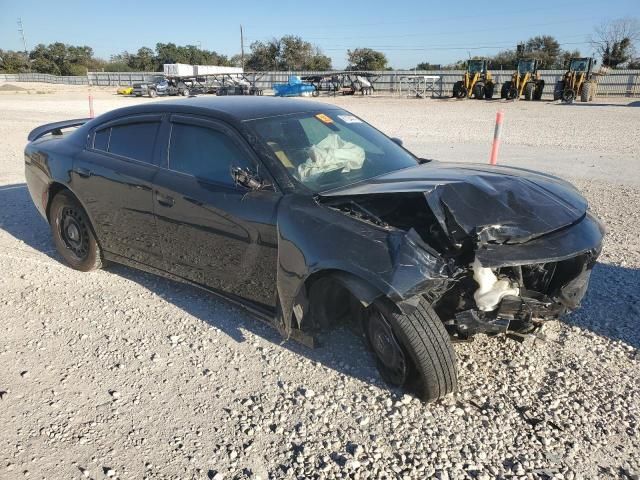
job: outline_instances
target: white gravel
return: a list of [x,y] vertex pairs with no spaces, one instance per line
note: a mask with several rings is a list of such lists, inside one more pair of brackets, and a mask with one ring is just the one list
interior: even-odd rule
[[[86,89],[27,84],[33,93],[0,93],[0,439],[0,478],[199,478],[430,478],[637,478],[640,473],[640,331],[638,325],[640,314],[640,109],[622,104],[565,107],[547,103],[460,102],[378,98],[339,98],[335,100],[426,157],[485,162],[497,107],[507,111],[502,161],[562,173],[582,189],[610,231],[583,308],[562,322],[550,322],[544,329],[547,341],[530,346],[499,338],[478,337],[471,344],[457,344],[461,392],[443,402],[427,405],[385,386],[359,342],[346,332],[335,332],[324,339],[328,345],[316,350],[281,342],[277,332],[229,304],[194,289],[120,266],[85,275],[60,264],[46,225],[32,205],[24,184],[22,150],[28,130],[44,122],[87,115]],[[94,90],[96,112],[149,99],[116,98],[107,90]],[[587,155],[591,166],[579,163]]]

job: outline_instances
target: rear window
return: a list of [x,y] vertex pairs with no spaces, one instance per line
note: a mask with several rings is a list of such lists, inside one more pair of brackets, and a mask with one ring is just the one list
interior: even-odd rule
[[141,122],[139,123],[134,123],[119,125],[97,131],[94,137],[93,148],[128,158],[147,163],[153,163],[153,153],[156,137],[160,123],[158,122]]

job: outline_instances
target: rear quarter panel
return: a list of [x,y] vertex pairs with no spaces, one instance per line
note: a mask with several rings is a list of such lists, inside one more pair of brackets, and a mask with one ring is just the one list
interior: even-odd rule
[[68,187],[73,163],[73,156],[77,149],[77,145],[69,145],[65,140],[64,136],[46,137],[27,144],[24,151],[25,159],[25,177],[29,192],[36,208],[46,220],[49,189],[53,183],[60,183]]

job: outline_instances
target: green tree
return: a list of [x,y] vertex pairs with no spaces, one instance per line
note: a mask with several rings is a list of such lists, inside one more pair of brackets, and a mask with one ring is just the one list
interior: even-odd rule
[[547,35],[543,35],[530,38],[525,44],[523,55],[539,60],[544,68],[562,68],[562,57],[561,59],[562,50],[559,43],[554,37]]
[[348,64],[347,70],[362,71],[372,70],[375,71],[386,70],[390,67],[387,66],[388,61],[384,53],[368,48],[359,48],[347,51],[347,56]]
[[414,68],[417,70],[440,70],[443,66],[439,64],[432,64],[429,62],[421,62]]
[[268,42],[257,41],[251,44],[249,55],[245,57],[245,69],[258,71],[275,70],[331,70],[331,59],[323,54],[319,48],[297,36],[287,35],[280,38],[274,38]]
[[0,71],[4,73],[20,73],[28,71],[29,67],[28,57],[22,52],[18,52],[9,50],[5,51],[0,48]]
[[76,46],[68,45],[60,42],[56,42],[48,45],[39,44],[30,52],[29,57],[32,69],[37,72],[58,75],[84,75],[88,70],[102,64],[101,62],[93,57],[93,51],[91,47],[85,46]]

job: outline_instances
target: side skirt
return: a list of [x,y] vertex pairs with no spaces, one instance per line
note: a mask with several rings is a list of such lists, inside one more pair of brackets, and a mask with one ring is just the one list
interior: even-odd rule
[[206,286],[183,278],[164,270],[153,267],[110,252],[103,251],[104,258],[109,261],[120,264],[149,273],[166,278],[170,280],[196,287],[202,290],[232,303],[244,309],[260,320],[274,327],[276,326],[276,314],[275,310],[262,307],[235,295],[215,289],[210,288]]

